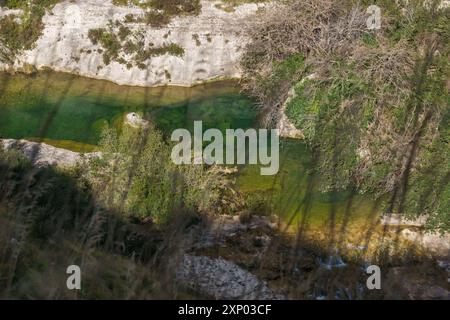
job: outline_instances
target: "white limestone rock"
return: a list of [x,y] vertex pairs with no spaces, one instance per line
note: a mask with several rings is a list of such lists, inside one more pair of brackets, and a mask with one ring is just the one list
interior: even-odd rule
[[[96,51],[101,47],[92,44],[88,36],[89,29],[106,28],[109,21],[123,20],[127,14],[138,15],[143,14],[143,10],[136,6],[114,6],[111,0],[72,0],[59,3],[43,17],[44,28],[42,36],[37,40],[35,48],[20,55],[13,68],[20,70],[28,64],[40,69],[46,67],[58,71],[68,72],[92,78],[108,80],[121,85],[152,86],[172,85],[189,86],[209,80],[220,78],[235,78],[240,77],[239,61],[245,45],[249,40],[244,31],[244,25],[257,22],[257,12],[260,4],[248,3],[237,6],[233,12],[227,12],[216,7],[214,1],[201,0],[201,13],[197,16],[185,16],[175,17],[168,25],[161,28],[154,28],[144,24],[134,23],[126,24],[133,30],[142,29],[146,44],[152,43],[156,46],[172,43],[177,44],[185,50],[183,58],[167,54],[155,57],[148,61],[147,68],[142,70],[135,66],[128,69],[125,65],[113,61],[106,67],[103,62],[103,54]],[[8,65],[0,63],[0,70],[4,69],[11,70]],[[4,14],[5,9],[0,9],[0,15]],[[198,36],[199,43],[194,39],[194,35]]]

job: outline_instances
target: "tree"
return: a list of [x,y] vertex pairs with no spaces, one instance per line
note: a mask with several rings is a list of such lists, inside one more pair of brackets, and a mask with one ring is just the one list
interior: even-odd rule
[[160,132],[155,129],[153,125],[140,128],[132,128],[125,125],[120,133],[110,127],[104,130],[100,144],[101,157],[96,157],[89,160],[85,175],[99,194],[100,199],[109,207],[115,208],[124,214],[143,218],[150,217],[159,223],[163,223],[171,213],[178,209],[188,209],[200,212],[207,212],[218,198],[217,184],[219,179],[212,170],[201,166],[177,166],[173,164],[170,155],[170,146],[164,141]]

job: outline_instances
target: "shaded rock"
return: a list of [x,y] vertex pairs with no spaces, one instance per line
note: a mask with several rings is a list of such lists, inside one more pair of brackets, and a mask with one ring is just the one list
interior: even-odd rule
[[258,247],[263,248],[267,247],[270,243],[271,239],[270,237],[266,235],[261,235],[263,236],[256,236],[254,239],[254,246]]
[[438,266],[447,271],[447,274],[448,272],[450,277],[450,261],[438,260],[437,259]]
[[[56,166],[69,167],[74,165],[83,158],[80,153],[79,153],[64,149],[54,147],[44,143],[33,142],[25,140],[5,139],[0,140],[0,145],[6,150],[16,150],[20,152],[31,161],[33,165],[39,166],[56,165]],[[91,157],[98,156],[100,153],[89,153],[84,155],[86,157]]]
[[450,300],[450,291],[445,288],[446,284],[431,266],[427,265],[422,266],[400,267],[391,268],[388,272],[386,278],[382,282],[382,289],[387,292],[385,298],[389,299],[393,298],[393,299],[434,300]]
[[266,283],[260,280],[255,276],[234,263],[221,258],[213,259],[203,256],[184,255],[181,263],[177,271],[177,280],[183,285],[204,295],[213,297],[216,299],[260,299],[264,300],[283,299],[284,297],[274,292],[267,287]]
[[[222,215],[216,217],[206,226],[195,245],[194,245],[196,249],[210,247],[217,244],[221,244],[225,243],[227,239],[234,237],[252,230],[259,230],[266,234],[277,229],[278,225],[267,217],[252,216],[248,221],[242,222],[239,216],[232,216]],[[270,237],[264,236],[265,237],[258,240],[255,237],[255,241],[261,240],[261,243],[267,244],[270,240]]]

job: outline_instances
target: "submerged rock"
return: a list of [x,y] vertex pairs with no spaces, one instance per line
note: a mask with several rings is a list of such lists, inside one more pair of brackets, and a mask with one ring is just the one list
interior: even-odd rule
[[177,271],[177,280],[183,285],[198,292],[198,293],[218,299],[260,299],[264,300],[283,299],[284,297],[276,293],[267,287],[266,283],[260,280],[255,276],[234,263],[221,258],[213,259],[203,256],[184,255],[181,263]]
[[141,116],[136,113],[132,112],[133,113],[128,113],[125,118],[125,123],[135,128],[145,127],[148,125],[148,121],[143,119]]

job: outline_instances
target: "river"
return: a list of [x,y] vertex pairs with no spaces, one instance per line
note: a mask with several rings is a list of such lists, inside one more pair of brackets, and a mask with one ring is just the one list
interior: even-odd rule
[[[47,143],[55,146],[83,152],[95,150],[102,128],[106,124],[120,126],[126,113],[137,112],[145,117],[154,119],[158,128],[167,133],[174,129],[182,127],[191,129],[195,120],[202,120],[204,129],[215,127],[224,130],[228,128],[248,128],[257,126],[255,104],[253,100],[240,92],[239,85],[234,81],[213,82],[188,88],[184,87],[165,87],[151,88],[120,86],[107,81],[91,79],[69,74],[47,71],[32,75],[0,73],[0,138],[9,138],[35,140],[41,136]],[[280,216],[286,221],[294,225],[305,216],[305,195],[310,175],[311,161],[310,152],[305,144],[299,140],[282,139],[280,147],[280,170],[276,176],[261,176],[257,165],[240,166],[236,179],[236,187],[262,211]],[[335,195],[319,192],[314,189],[309,200],[312,206],[308,206],[307,214],[309,223],[322,227],[329,227],[331,213],[336,229],[344,218],[348,198],[345,193]],[[366,223],[371,210],[371,202],[358,196],[352,202],[351,222]]]

